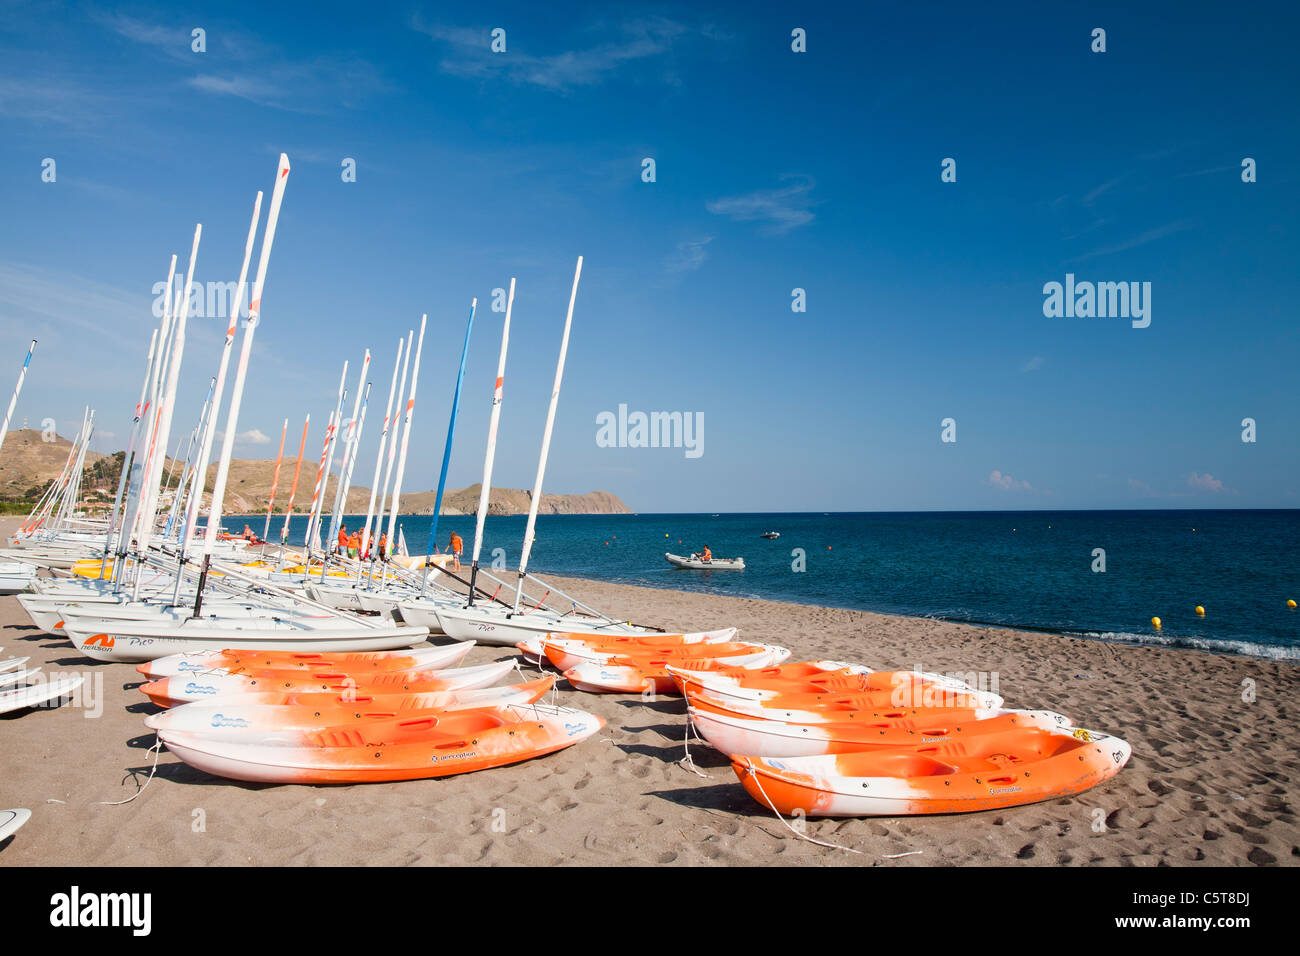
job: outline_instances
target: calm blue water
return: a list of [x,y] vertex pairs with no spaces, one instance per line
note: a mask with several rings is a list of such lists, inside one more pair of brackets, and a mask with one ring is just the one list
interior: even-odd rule
[[[1300,599],[1300,511],[1182,511],[652,515],[539,517],[530,570],[635,584],[1016,627],[1133,642],[1173,645],[1300,660],[1300,613],[1284,606],[1288,598]],[[483,556],[489,564],[494,548],[503,548],[507,566],[517,565],[525,517],[488,518]],[[688,554],[708,544],[717,557],[744,556],[744,572],[703,572],[671,569],[663,553]],[[431,519],[409,515],[400,520],[411,552],[423,552]],[[472,546],[473,517],[440,517],[440,545],[454,529]],[[1092,571],[1095,548],[1105,549],[1105,573]],[[291,540],[301,542],[306,519],[295,518]],[[804,552],[806,572],[794,571],[796,548]],[[782,532],[778,541],[759,538],[768,529]],[[1156,634],[1149,620],[1162,617],[1163,630]],[[1204,619],[1193,614],[1198,603],[1207,609]]]

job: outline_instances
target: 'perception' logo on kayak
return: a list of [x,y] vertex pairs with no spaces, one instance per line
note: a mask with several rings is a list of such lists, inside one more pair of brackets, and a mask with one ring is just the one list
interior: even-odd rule
[[683,448],[686,459],[697,459],[703,456],[703,412],[657,411],[648,413],[640,411],[629,412],[626,403],[620,403],[617,412],[603,411],[596,415],[596,445],[602,448]]
[[190,682],[185,685],[185,693],[190,694],[196,694],[211,695],[217,693],[217,688],[210,685],[201,685],[193,682]]
[[135,937],[148,936],[151,931],[151,917],[152,901],[150,893],[82,893],[75,884],[68,893],[56,893],[51,898],[50,926],[72,928],[83,927],[130,927]]
[[211,721],[212,728],[246,728],[250,725],[246,719],[227,717],[219,713],[214,715]]
[[585,723],[565,723],[565,730],[568,737],[574,736],[587,730],[588,728]]

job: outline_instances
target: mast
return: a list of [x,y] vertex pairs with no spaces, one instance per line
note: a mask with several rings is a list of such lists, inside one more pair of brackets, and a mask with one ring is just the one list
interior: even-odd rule
[[143,417],[146,411],[144,404],[158,338],[158,331],[156,328],[151,337],[145,372],[139,400],[136,405],[128,445],[122,463],[117,491],[113,507],[108,519],[108,528],[103,559],[99,577],[102,579],[106,570],[108,557],[113,548],[118,511],[122,501],[133,459]]
[[412,367],[411,382],[411,389],[407,399],[401,446],[394,483],[392,506],[389,522],[388,537],[390,544],[394,541],[394,534],[400,499],[400,495],[411,431],[422,351],[422,346],[427,320],[427,313],[422,315],[419,337],[417,341],[415,359]]
[[[178,515],[183,516],[188,509],[182,506],[183,494],[186,488],[193,485],[193,458],[196,443],[201,442],[210,415],[216,414],[212,404],[217,379],[213,376],[210,380],[209,390],[205,399],[198,424],[191,434],[180,479],[176,487],[168,518],[164,528],[164,540],[169,536]],[[177,526],[177,542],[181,540],[183,531],[182,527]]]
[[[396,457],[398,434],[400,428],[399,419],[403,405],[408,378],[407,374],[413,349],[414,330],[408,330],[405,352],[402,358],[402,371],[396,406],[393,414],[391,439],[388,445],[388,453],[383,482],[380,494],[376,525],[377,531],[382,538],[386,512],[388,491]],[[371,571],[373,576],[373,566],[377,549],[372,550]],[[391,550],[392,541],[389,535],[388,543]]]
[[392,420],[393,404],[403,352],[404,340],[399,338],[397,352],[383,426],[376,459],[374,479],[371,486],[371,491],[362,536],[360,540],[359,563],[368,552],[371,525],[378,490],[383,459]]
[[476,297],[472,301],[453,398],[447,435],[428,541],[426,549],[426,572],[423,576],[421,586],[421,595],[423,595],[427,578],[427,562],[436,549],[436,534],[452,447],[467,359],[468,350],[477,303]]
[[302,464],[309,427],[310,419],[309,413],[305,420],[292,482],[290,488],[289,498],[286,507],[285,518],[281,533],[281,542],[280,553],[282,558],[285,545],[288,537],[290,521],[293,511],[293,504]]
[[[154,530],[159,486],[161,480],[163,460],[169,439],[176,398],[179,375],[184,353],[189,304],[202,228],[201,223],[196,225],[184,290],[170,354],[166,386],[155,437],[152,472],[146,472],[146,480],[142,488],[141,526],[137,552],[141,559],[147,553]],[[132,599],[138,600],[141,581],[138,560]]]
[[236,373],[218,470],[214,483],[210,512],[205,532],[203,565],[198,582],[194,612],[196,617],[201,609],[203,590],[215,545],[229,470],[253,339],[259,321],[264,284],[285,187],[290,170],[287,154],[281,153],[267,221],[262,240],[258,268],[250,296],[249,312]]
[[38,342],[34,338],[31,343],[23,365],[13,394],[2,423],[0,423],[0,448],[2,448],[10,423],[12,416],[21,392],[34,350]]
[[335,429],[335,421],[334,412],[331,412],[327,424],[322,454],[318,468],[309,515],[309,521],[304,544],[307,553],[305,566],[309,569],[310,565],[316,506],[321,494],[322,483],[326,467],[326,462]]
[[343,509],[346,510],[346,503],[350,488],[356,460],[358,456],[360,442],[368,406],[368,401],[372,383],[366,382],[363,399],[360,410],[360,414],[353,442],[354,449],[341,478]]
[[468,596],[468,607],[473,605],[476,579],[481,551],[485,520],[489,504],[492,475],[500,414],[503,397],[503,386],[508,346],[510,326],[516,279],[512,277],[510,282],[492,403],[483,474],[477,511]]
[[340,463],[339,479],[336,484],[336,497],[329,528],[328,538],[332,543],[336,538],[346,505],[344,479],[349,469],[355,444],[358,438],[357,429],[360,408],[364,398],[369,395],[365,385],[371,359],[370,349],[366,348],[363,363],[355,395],[353,412],[348,424],[344,442],[343,458]]
[[262,538],[264,548],[269,534],[269,526],[278,485],[283,457],[284,446],[287,433],[288,418],[286,418],[283,425],[277,460],[273,476],[273,482],[268,502],[268,508]]
[[156,353],[147,374],[146,400],[143,406],[139,450],[132,462],[126,486],[126,498],[123,507],[123,521],[117,544],[117,556],[120,560],[115,563],[113,578],[116,586],[120,588],[126,556],[135,527],[138,513],[139,493],[147,460],[152,447],[157,401],[157,385],[167,348],[170,333],[173,304],[173,289],[177,256],[173,254],[170,259],[163,316],[158,332]]
[[342,409],[347,396],[346,379],[349,363],[345,360],[340,378],[336,408],[329,421],[326,436],[325,454],[318,471],[305,543],[309,560],[314,541],[319,541],[319,525],[323,510],[323,497],[327,488],[329,473],[332,466],[333,452],[337,438],[337,433],[342,420]]
[[204,430],[194,474],[193,486],[187,506],[182,533],[179,537],[178,564],[176,599],[179,600],[181,570],[186,562],[193,539],[202,505],[201,500],[206,481],[220,408],[224,400],[226,380],[250,263],[264,194],[259,190],[256,196],[235,293],[231,305],[217,374],[215,378],[213,410]]
[[570,334],[571,324],[584,257],[579,256],[577,261],[551,397],[544,431],[543,440],[522,548],[513,612],[517,614],[534,534],[535,524],[542,491],[542,485],[559,397]]

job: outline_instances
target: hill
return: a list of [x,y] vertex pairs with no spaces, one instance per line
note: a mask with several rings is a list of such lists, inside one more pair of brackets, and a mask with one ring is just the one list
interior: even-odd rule
[[[45,441],[41,432],[33,429],[11,430],[0,453],[0,498],[29,500],[38,497],[47,483],[60,475],[72,443],[61,436]],[[232,459],[227,485],[226,511],[231,514],[254,514],[265,511],[274,479],[275,461],[266,459]],[[631,509],[611,492],[595,491],[584,494],[543,494],[539,514],[608,514],[631,513]],[[106,492],[110,501],[116,490],[123,452],[107,455],[87,451],[83,489]],[[530,505],[531,491],[494,487],[489,500],[489,515],[526,514]],[[482,486],[478,483],[467,488],[445,491],[442,515],[474,514]],[[318,461],[303,461],[294,502],[295,513],[304,513],[311,504]],[[403,492],[402,513],[425,515],[433,513],[435,491]],[[293,476],[294,460],[283,462],[275,502],[275,513],[284,513]],[[368,486],[351,486],[345,511],[352,514],[365,512],[371,495]],[[339,477],[331,473],[323,490],[326,511],[331,511]],[[210,488],[215,479],[217,464],[209,465],[205,487]]]

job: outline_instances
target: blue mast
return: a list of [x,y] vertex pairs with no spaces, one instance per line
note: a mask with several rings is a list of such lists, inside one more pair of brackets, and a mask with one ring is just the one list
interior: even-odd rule
[[[472,301],[452,404],[444,454],[436,495],[435,504],[426,551],[426,559],[435,553],[438,522],[453,443],[454,435],[467,359],[468,349],[477,303],[476,297]],[[422,579],[421,593],[423,594],[427,573]]]

